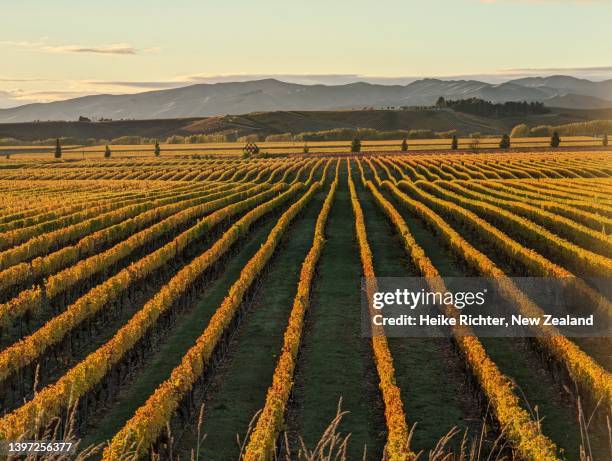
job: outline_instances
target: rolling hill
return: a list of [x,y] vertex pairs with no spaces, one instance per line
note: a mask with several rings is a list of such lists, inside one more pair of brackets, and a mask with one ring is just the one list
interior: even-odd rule
[[353,109],[367,107],[429,106],[440,96],[450,99],[477,97],[496,102],[528,100],[544,102],[548,106],[561,104],[570,108],[591,108],[612,107],[612,80],[597,82],[565,76],[553,76],[518,79],[499,84],[491,84],[473,80],[453,80],[425,79],[414,81],[407,85],[385,85],[365,83],[354,83],[342,85],[303,85],[268,79],[240,82],[192,85],[179,88],[120,95],[94,95],[54,102],[30,104],[8,109],[0,109],[0,122],[57,121],[77,120],[81,116],[97,119],[101,118],[120,119],[160,119],[214,116],[269,111],[322,111]]
[[586,110],[553,108],[549,114],[518,117],[486,118],[448,110],[355,110],[333,111],[288,111],[256,112],[242,115],[190,118],[88,122],[67,121],[8,123],[0,124],[0,138],[13,138],[28,141],[58,137],[66,137],[84,140],[89,138],[102,139],[111,139],[123,136],[139,136],[163,139],[172,135],[212,134],[233,132],[238,136],[257,134],[263,137],[273,134],[328,130],[336,128],[371,128],[383,131],[403,129],[442,131],[455,130],[463,134],[478,132],[485,134],[496,134],[509,131],[515,124],[524,123],[533,126],[545,124],[556,125],[593,120],[612,119],[612,109],[600,109]]

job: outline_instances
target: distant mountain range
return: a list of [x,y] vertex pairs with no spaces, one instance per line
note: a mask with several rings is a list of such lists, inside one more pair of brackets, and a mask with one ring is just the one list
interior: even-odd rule
[[93,119],[161,119],[214,116],[265,111],[320,110],[338,110],[371,107],[425,106],[432,105],[439,96],[452,99],[476,97],[496,102],[515,101],[542,101],[546,106],[579,109],[612,108],[612,80],[599,82],[559,75],[560,76],[522,78],[499,84],[492,84],[471,80],[457,80],[421,79],[406,85],[385,85],[365,83],[354,83],[342,85],[302,85],[270,79],[231,83],[199,84],[172,89],[120,95],[94,95],[54,102],[30,104],[8,109],[0,109],[0,123],[57,120],[77,120],[81,115]]

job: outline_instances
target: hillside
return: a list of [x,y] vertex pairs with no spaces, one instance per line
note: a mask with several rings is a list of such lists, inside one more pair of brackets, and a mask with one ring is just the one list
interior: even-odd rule
[[331,110],[354,109],[369,107],[377,108],[432,105],[440,95],[448,99],[481,98],[494,102],[517,101],[541,101],[551,107],[551,102],[563,103],[565,107],[582,108],[612,107],[612,80],[597,82],[565,76],[519,79],[499,84],[492,84],[474,80],[442,80],[429,78],[414,81],[406,85],[385,85],[360,82],[341,85],[304,85],[284,82],[272,79],[210,84],[197,84],[178,88],[120,95],[103,94],[86,96],[57,102],[29,104],[9,109],[0,109],[0,122],[25,122],[37,120],[78,120],[80,115],[95,119],[105,118],[116,119],[146,119],[221,116],[228,114],[242,114],[258,111]]
[[446,110],[364,110],[342,111],[288,111],[260,112],[234,116],[195,118],[93,122],[37,122],[0,124],[0,138],[13,138],[28,141],[58,137],[67,137],[85,140],[89,138],[108,139],[131,135],[163,139],[172,135],[210,134],[234,132],[238,136],[257,134],[263,137],[273,134],[328,130],[336,128],[371,128],[383,131],[406,129],[441,131],[456,130],[462,134],[477,132],[485,134],[496,134],[509,131],[515,124],[524,123],[533,126],[544,124],[554,125],[600,119],[612,119],[612,109],[583,110],[561,109],[552,109],[550,114],[521,117],[487,118]]

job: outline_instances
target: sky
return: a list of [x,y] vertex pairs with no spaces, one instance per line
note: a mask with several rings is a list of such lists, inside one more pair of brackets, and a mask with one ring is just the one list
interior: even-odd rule
[[477,79],[493,83],[530,75],[570,75],[597,80],[612,78],[612,0],[310,0],[306,1],[262,0],[108,0],[97,2],[66,0],[9,0],[3,7],[0,36],[0,108],[102,93],[129,93],[176,87],[196,83],[246,80],[269,77],[299,83],[337,84],[360,81],[401,85],[422,77]]

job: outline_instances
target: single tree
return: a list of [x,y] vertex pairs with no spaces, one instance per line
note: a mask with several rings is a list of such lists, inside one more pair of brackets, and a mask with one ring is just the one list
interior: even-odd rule
[[309,152],[309,148],[307,144],[308,143],[304,144],[303,151],[304,154],[308,154]]
[[550,146],[554,148],[556,148],[560,146],[561,140],[557,131],[554,131],[552,134],[550,141]]
[[451,148],[453,150],[457,150],[458,148],[458,139],[456,135],[453,135],[452,139]]
[[435,105],[437,106],[435,107],[446,107],[446,105],[447,105],[444,97],[440,96],[437,100]]
[[61,147],[59,138],[56,139],[56,144],[54,157],[58,159],[61,158],[62,154],[62,149]]
[[500,141],[499,146],[499,147],[503,149],[507,149],[510,148],[511,143],[510,138],[511,137],[507,134],[503,134]]
[[401,151],[404,152],[408,151],[408,144],[406,138],[404,138],[401,145]]
[[111,151],[109,145],[106,145],[105,148],[104,157],[106,158],[110,158],[111,156]]
[[359,153],[361,150],[361,142],[358,138],[354,138],[351,145],[351,152],[354,153]]
[[605,133],[603,137],[602,144],[604,146],[608,146],[608,135],[606,134]]
[[154,152],[156,157],[159,157],[161,152],[160,145],[159,147],[159,143],[156,139],[155,143]]

